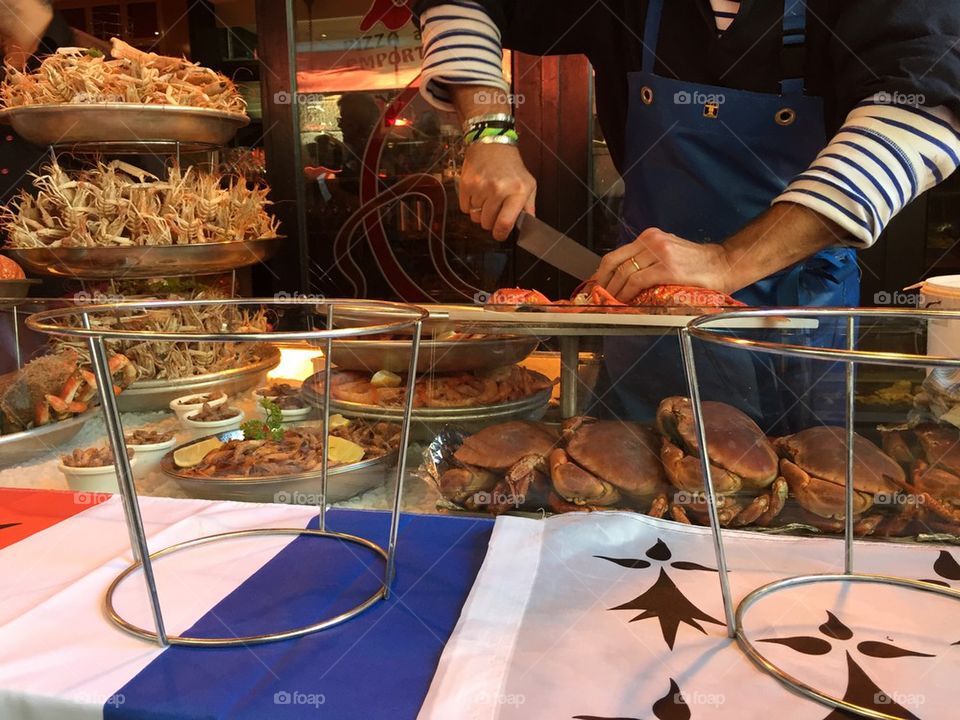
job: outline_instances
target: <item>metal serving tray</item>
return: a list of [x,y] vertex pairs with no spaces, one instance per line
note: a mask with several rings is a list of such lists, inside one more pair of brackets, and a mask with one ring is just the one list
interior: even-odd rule
[[232,368],[219,372],[171,380],[165,379],[137,381],[116,397],[119,410],[126,412],[141,412],[167,409],[172,400],[185,395],[204,392],[210,389],[220,390],[230,396],[247,390],[257,385],[264,379],[268,372],[279,365],[281,357],[279,349],[271,345],[263,345],[265,355],[259,360],[247,366]]
[[[418,359],[418,372],[467,372],[513,365],[525,359],[535,350],[539,343],[538,338],[531,336],[516,336],[502,335],[476,339],[442,340],[422,339]],[[373,340],[353,339],[332,342],[331,360],[339,369],[348,370],[407,372],[410,360],[411,344],[410,340]]]
[[[248,477],[200,478],[187,475],[174,464],[173,455],[180,448],[195,444],[214,436],[225,442],[231,440],[243,438],[243,430],[235,429],[197,439],[181,445],[165,454],[160,462],[160,468],[168,476],[186,493],[192,497],[253,502],[274,502],[298,504],[317,504],[320,492],[320,470],[316,469],[308,472],[269,477]],[[398,457],[398,450],[378,458],[329,468],[326,503],[341,502],[376,487],[385,481],[387,470],[396,464]]]
[[0,436],[0,467],[8,467],[29,461],[41,455],[45,455],[73,439],[82,429],[86,422],[99,412],[99,407],[76,416],[28,430]]
[[[552,392],[552,387],[520,400],[493,405],[446,409],[414,408],[411,415],[411,437],[415,440],[429,442],[447,425],[454,424],[471,433],[491,425],[512,420],[541,420],[547,412]],[[403,416],[403,408],[387,408],[331,399],[330,411],[351,418],[392,422],[400,422]],[[303,382],[302,395],[309,404],[322,409],[323,395],[312,389],[311,382],[315,375]]]
[[244,241],[179,245],[153,245],[122,247],[96,247],[8,248],[5,252],[24,267],[38,274],[69,277],[79,279],[128,279],[189,276],[220,273],[255,264],[271,257],[278,251],[283,236]]
[[35,279],[5,279],[0,281],[0,299],[22,299],[27,297],[31,285],[39,284],[42,281]]
[[141,151],[152,146],[179,143],[183,151],[208,147],[220,147],[230,142],[239,128],[246,126],[251,120],[244,114],[227,112],[205,108],[131,103],[107,103],[91,104],[65,103],[12,107],[0,111],[0,122],[10,123],[18,135],[36,145],[62,147],[69,146],[100,145],[113,152]]

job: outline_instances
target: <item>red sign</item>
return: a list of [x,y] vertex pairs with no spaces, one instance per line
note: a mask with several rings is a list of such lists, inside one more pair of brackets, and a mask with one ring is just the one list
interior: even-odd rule
[[361,21],[360,27],[361,31],[367,31],[379,22],[383,23],[388,30],[397,30],[412,19],[412,11],[407,7],[406,0],[374,0],[373,4]]

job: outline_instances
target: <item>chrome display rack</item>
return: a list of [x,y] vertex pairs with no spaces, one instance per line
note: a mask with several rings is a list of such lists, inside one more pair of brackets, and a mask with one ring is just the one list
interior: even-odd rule
[[[277,303],[269,299],[250,299],[123,302],[43,311],[28,318],[27,325],[36,332],[88,341],[110,443],[115,458],[121,498],[134,561],[110,584],[106,596],[107,613],[112,622],[130,634],[168,646],[218,647],[246,645],[300,637],[344,623],[378,602],[389,598],[395,571],[400,508],[419,351],[423,322],[429,314],[419,307],[388,302],[359,300],[314,300],[305,298],[284,300],[282,308],[300,307],[309,313],[310,326],[323,329],[268,332],[165,332],[96,328],[91,321],[106,316],[114,319],[120,312],[185,306],[204,307],[265,308]],[[131,467],[126,451],[124,432],[108,365],[107,341],[126,340],[164,342],[234,341],[257,342],[307,342],[323,347],[326,377],[330,378],[332,341],[368,336],[412,330],[408,388],[404,404],[395,487],[392,500],[387,548],[365,538],[328,529],[326,517],[329,436],[324,432],[317,529],[289,528],[257,528],[200,537],[151,552],[148,545]],[[359,604],[334,616],[320,619],[308,625],[258,635],[205,637],[169,634],[165,628],[153,567],[154,560],[193,547],[241,537],[279,535],[341,540],[363,547],[383,559],[384,567],[380,587]],[[114,592],[125,579],[142,570],[155,628],[144,628],[119,615],[113,604]],[[322,403],[323,427],[329,427],[330,397],[329,384]],[[350,327],[336,327],[339,314],[350,314]]]
[[[761,599],[772,594],[819,583],[852,583],[894,586],[960,599],[960,591],[922,580],[855,572],[854,563],[854,415],[856,368],[859,363],[914,369],[925,369],[937,367],[960,368],[960,358],[861,350],[857,344],[858,328],[863,321],[889,319],[952,322],[960,323],[960,311],[942,311],[899,309],[767,309],[763,310],[737,310],[695,318],[681,332],[681,347],[694,413],[695,431],[699,448],[707,447],[703,408],[695,361],[694,339],[720,346],[775,356],[841,363],[845,370],[845,444],[846,448],[844,546],[844,572],[801,575],[781,579],[756,588],[735,605],[731,594],[728,569],[718,514],[717,497],[707,452],[700,453],[701,469],[704,477],[711,532],[719,574],[728,634],[758,667],[794,691],[828,706],[851,712],[860,717],[899,720],[899,716],[892,715],[846,701],[793,676],[764,655],[744,630],[744,620],[751,608]],[[774,320],[828,322],[845,324],[847,348],[825,348],[745,338],[729,333],[731,326],[749,326],[750,321]]]

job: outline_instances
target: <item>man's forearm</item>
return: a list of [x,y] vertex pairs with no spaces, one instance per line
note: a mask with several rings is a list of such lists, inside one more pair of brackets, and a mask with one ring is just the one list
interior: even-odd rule
[[775,205],[736,234],[723,243],[727,282],[723,290],[729,293],[735,292],[757,281],[807,258],[826,248],[844,244],[848,235],[840,226],[809,208],[789,202],[782,202]]

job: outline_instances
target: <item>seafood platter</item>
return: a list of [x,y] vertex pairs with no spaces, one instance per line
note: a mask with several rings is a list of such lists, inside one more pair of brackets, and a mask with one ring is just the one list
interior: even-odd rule
[[[285,424],[283,432],[262,437],[246,426],[193,440],[167,453],[161,460],[161,468],[188,496],[255,502],[302,502],[301,498],[314,498],[319,494],[318,480],[321,470],[323,446],[323,424],[319,421]],[[329,441],[327,502],[340,502],[382,484],[387,470],[397,463],[400,427],[397,423],[352,421],[332,415]]]
[[36,273],[91,279],[171,277],[222,272],[253,264],[272,256],[282,239],[277,233],[276,221],[267,213],[267,188],[250,188],[242,180],[172,163],[164,180],[125,161],[98,162],[81,171],[65,170],[55,158],[34,174],[31,191],[24,189],[5,206],[0,207],[0,226],[7,238],[5,251],[26,269]]
[[127,150],[142,152],[145,145],[176,143],[186,149],[221,146],[229,142],[238,129],[249,123],[245,102],[231,80],[225,76],[181,58],[166,57],[141,51],[113,37],[109,59],[97,50],[73,47],[63,48],[45,58],[35,71],[21,71],[11,68],[0,86],[0,121],[10,123],[18,134],[34,144],[72,147],[92,145],[101,150],[108,146],[112,152]]
[[[98,51],[82,48],[64,48],[44,58],[36,70],[20,71],[10,67],[0,85],[0,122],[10,122],[16,132],[31,142],[77,153],[95,153],[95,157],[81,169],[63,166],[52,149],[51,160],[32,175],[32,188],[22,190],[0,212],[0,227],[6,235],[6,252],[32,273],[88,280],[97,279],[176,277],[229,272],[266,260],[276,253],[282,242],[275,220],[268,213],[267,187],[260,183],[250,183],[235,173],[180,166],[180,151],[213,150],[230,142],[238,128],[249,123],[245,102],[231,79],[184,59],[142,52],[114,37],[109,58]],[[162,178],[120,158],[106,162],[102,154],[116,155],[125,153],[174,154]]]
[[[515,364],[467,372],[429,372],[418,376],[414,390],[411,430],[414,439],[429,441],[448,424],[455,423],[463,427],[478,429],[494,423],[517,418],[538,420],[546,414],[554,386],[557,382],[533,370]],[[406,376],[384,370],[374,371],[334,369],[331,374],[330,393],[330,409],[344,416],[398,422],[402,417],[407,387]],[[308,377],[303,386],[303,397],[313,405],[321,408],[326,388],[324,373],[320,372]]]

